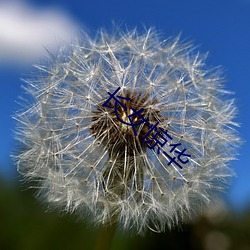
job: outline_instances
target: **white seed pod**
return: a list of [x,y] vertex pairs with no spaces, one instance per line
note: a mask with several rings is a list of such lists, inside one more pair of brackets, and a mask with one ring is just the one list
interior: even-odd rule
[[[191,44],[182,44],[178,38],[161,41],[158,34],[150,28],[143,35],[134,30],[130,32],[110,34],[101,30],[94,40],[85,35],[81,41],[64,49],[46,66],[38,66],[41,73],[36,79],[27,81],[26,90],[33,97],[32,102],[14,117],[19,121],[18,137],[24,149],[16,158],[18,169],[27,179],[37,180],[38,193],[42,199],[65,211],[91,215],[95,223],[110,223],[115,219],[123,229],[134,228],[141,233],[146,227],[162,232],[166,225],[170,227],[187,220],[200,213],[214,201],[215,192],[223,190],[228,179],[233,173],[227,164],[235,157],[235,146],[240,142],[234,127],[238,125],[233,120],[235,113],[234,101],[230,99],[228,92],[223,90],[222,81],[218,70],[207,70],[204,65],[204,57],[195,52]],[[112,99],[103,105],[117,90],[116,100]],[[132,115],[141,109],[140,115]],[[154,124],[158,124],[158,128],[152,129]]]

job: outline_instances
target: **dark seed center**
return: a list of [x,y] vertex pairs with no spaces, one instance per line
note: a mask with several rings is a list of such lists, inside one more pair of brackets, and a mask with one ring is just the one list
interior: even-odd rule
[[[148,93],[144,94],[127,91],[120,94],[121,97],[130,98],[130,100],[121,99],[119,100],[122,105],[116,102],[114,99],[110,100],[108,104],[111,108],[104,107],[102,106],[105,101],[97,105],[97,109],[94,112],[92,121],[91,132],[101,144],[107,148],[111,159],[115,157],[121,158],[125,158],[125,147],[127,148],[130,156],[144,153],[147,147],[146,142],[141,140],[147,135],[149,126],[158,122],[162,122],[163,118],[160,113],[160,111],[151,107],[155,107],[157,103],[157,99],[151,99]],[[150,141],[156,132],[153,131],[146,139]],[[134,114],[141,109],[143,109],[139,114]]]

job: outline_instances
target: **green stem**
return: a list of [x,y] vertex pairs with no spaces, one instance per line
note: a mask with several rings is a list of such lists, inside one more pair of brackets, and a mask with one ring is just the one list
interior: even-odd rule
[[104,224],[100,226],[99,231],[97,235],[96,244],[94,250],[110,250],[112,245],[112,243],[116,230],[117,222],[116,224],[115,222],[110,225],[111,224]]

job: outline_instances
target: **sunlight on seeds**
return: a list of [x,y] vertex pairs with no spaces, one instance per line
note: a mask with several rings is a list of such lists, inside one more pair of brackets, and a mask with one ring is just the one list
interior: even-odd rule
[[164,39],[152,28],[141,33],[136,30],[111,33],[101,30],[93,40],[84,31],[79,38],[79,43],[67,45],[45,65],[35,66],[39,72],[36,79],[26,80],[24,88],[29,102],[14,116],[18,123],[17,136],[23,150],[15,156],[18,171],[24,176],[25,180],[35,183],[38,196],[52,207],[56,207],[62,211],[78,214],[79,217],[91,221],[96,224],[112,224],[115,220],[121,229],[132,229],[141,234],[147,229],[159,232],[190,220],[212,205],[218,195],[227,185],[228,180],[233,174],[229,164],[236,156],[236,147],[240,141],[236,129],[237,124],[234,120],[236,109],[230,93],[223,89],[221,73],[218,69],[206,69],[203,55],[195,51],[191,43],[182,43],[179,36],[175,39]]

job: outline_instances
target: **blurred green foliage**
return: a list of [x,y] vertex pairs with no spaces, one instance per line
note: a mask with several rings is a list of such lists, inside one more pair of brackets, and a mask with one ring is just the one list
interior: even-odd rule
[[[0,180],[0,250],[54,250],[59,249],[66,250],[79,249],[90,250],[94,248],[97,233],[97,229],[76,219],[73,215],[60,215],[57,211],[51,212],[46,211],[46,207],[34,198],[34,191],[27,189],[24,184],[18,183],[10,185]],[[244,213],[238,214],[228,213],[213,217],[200,217],[195,223],[187,225],[159,234],[148,231],[144,236],[131,235],[127,233],[123,233],[118,230],[114,238],[112,246],[112,250],[135,250],[168,249],[175,250],[180,249],[203,250],[250,250],[250,209],[246,209]]]

